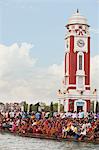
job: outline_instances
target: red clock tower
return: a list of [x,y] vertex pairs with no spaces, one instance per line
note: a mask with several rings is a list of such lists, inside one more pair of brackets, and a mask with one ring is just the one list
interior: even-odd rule
[[73,16],[69,18],[68,23],[66,26],[67,30],[67,32],[65,36],[65,51],[64,70],[64,81],[65,99],[65,111],[79,111],[80,109],[84,111],[85,112],[90,111],[90,39],[89,26],[87,22],[87,20],[84,16],[80,15],[79,11],[77,9],[77,11]]

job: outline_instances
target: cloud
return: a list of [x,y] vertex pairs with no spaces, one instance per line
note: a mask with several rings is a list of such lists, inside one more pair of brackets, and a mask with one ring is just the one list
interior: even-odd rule
[[55,99],[56,97],[56,92],[59,87],[61,81],[62,75],[62,69],[63,69],[62,65],[53,64],[47,68],[39,68],[37,67],[37,63],[38,59],[37,58],[33,58],[30,54],[30,52],[33,47],[33,45],[28,43],[22,43],[19,45],[16,43],[14,43],[14,44],[10,46],[0,45],[0,101],[10,102],[11,101],[19,101],[26,100],[30,103],[34,103],[37,101],[42,101],[49,102]]
[[[14,44],[10,46],[0,45],[0,101],[5,102],[15,102],[15,101],[19,102],[25,100],[29,102],[30,103],[34,103],[38,101],[42,101],[48,103],[52,101],[57,101],[57,90],[62,87],[63,71],[63,62],[59,64],[53,64],[49,66],[47,67],[49,68],[41,68],[37,67],[37,62],[40,61],[36,58],[35,58],[30,55],[30,51],[33,50],[33,45],[28,43],[21,43],[19,46],[16,42]],[[99,55],[98,55],[91,58],[91,81],[93,90],[95,88],[99,89],[99,82],[98,78],[99,74]]]
[[29,93],[29,90],[27,88],[27,79],[31,78],[32,74],[33,67],[34,67],[37,61],[37,59],[30,56],[30,50],[33,46],[32,44],[24,43],[23,42],[20,46],[16,43],[10,46],[0,45],[0,94],[1,100],[4,99],[11,99],[20,97],[21,99],[21,94],[25,96],[26,88],[28,93]]
[[99,92],[99,55],[97,55],[91,58],[91,85],[94,90],[95,88],[98,89],[98,94]]
[[60,65],[54,64],[49,67],[48,69],[48,73],[56,76],[60,76],[59,77],[63,75],[63,63]]
[[30,71],[35,64],[37,60],[38,59],[31,58],[29,52],[30,54],[30,50],[33,46],[33,45],[25,43],[22,43],[20,47],[17,43],[16,43],[12,45],[8,47],[9,46],[0,45],[0,71],[1,69],[0,73],[0,77],[2,77],[6,79],[6,77],[7,79],[9,75],[12,79],[13,76],[15,79],[18,78],[19,74],[23,75],[24,73],[24,77],[27,73],[29,69]]

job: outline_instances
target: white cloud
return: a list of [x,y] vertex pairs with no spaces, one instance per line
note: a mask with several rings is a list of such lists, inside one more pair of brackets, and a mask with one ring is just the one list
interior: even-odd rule
[[[38,59],[32,58],[31,59],[30,53],[30,49],[34,46],[32,45],[27,43],[23,43],[19,46],[16,42],[14,45],[8,46],[0,45],[0,94],[1,100],[4,99],[10,99],[17,98],[21,98],[21,95],[25,97],[25,94],[29,93],[29,91],[27,87],[27,79],[31,78],[31,73],[35,64],[37,60]],[[27,89],[27,93],[26,92]]]
[[[53,64],[47,68],[38,68],[37,65],[37,60],[39,59],[31,57],[30,52],[31,48],[33,48],[33,44],[23,43],[20,46],[16,43],[10,46],[0,45],[0,101],[6,102],[27,100],[30,103],[34,103],[38,101],[43,101],[49,103],[53,100],[57,100],[57,90],[63,85],[61,85],[63,77],[63,64],[62,62],[59,66],[58,64]],[[91,60],[91,74],[92,86],[93,90],[95,88],[99,89],[99,79],[98,81],[99,75],[99,55],[92,57]]]
[[99,55],[97,55],[91,58],[91,84],[93,89],[96,89],[94,88],[98,89],[98,94],[99,92]]
[[35,64],[37,60],[38,59],[35,59],[31,58],[29,53],[31,48],[32,48],[32,45],[30,44],[24,43],[20,44],[22,45],[20,46],[16,43],[12,45],[8,47],[9,46],[0,45],[0,71],[1,69],[0,73],[0,77],[5,79],[9,77],[10,76],[11,78],[14,77],[14,79],[18,78],[18,76],[22,75],[22,77],[24,73],[24,77],[26,75],[28,71],[32,69],[32,68]]
[[11,101],[26,100],[29,102],[34,102],[39,100],[48,102],[52,100],[56,97],[56,92],[58,87],[59,89],[59,85],[61,81],[62,75],[62,65],[57,65],[55,64],[46,68],[37,68],[35,64],[37,63],[37,58],[35,58],[31,57],[30,52],[30,51],[33,46],[33,45],[26,43],[22,43],[20,46],[16,43],[10,46],[0,45],[0,101]]
[[48,68],[48,73],[54,75],[58,76],[60,76],[58,77],[63,76],[63,63],[60,65],[54,64]]

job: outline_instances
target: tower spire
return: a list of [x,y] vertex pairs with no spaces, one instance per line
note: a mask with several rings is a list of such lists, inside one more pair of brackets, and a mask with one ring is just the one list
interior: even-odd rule
[[77,7],[77,13],[79,13],[79,9]]

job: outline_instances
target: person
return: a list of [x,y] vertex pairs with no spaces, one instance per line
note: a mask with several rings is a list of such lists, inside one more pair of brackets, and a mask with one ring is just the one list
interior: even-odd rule
[[94,120],[94,116],[93,112],[89,112],[88,116],[89,122],[92,122]]
[[[85,137],[89,140],[97,139],[97,136],[99,139],[99,119],[97,118],[92,118],[91,123],[89,118],[84,118],[84,112],[79,111],[79,116],[77,119],[77,112],[71,113],[71,115],[67,115],[66,117],[66,113],[64,113],[65,117],[58,115],[52,117],[46,116],[46,113],[42,114],[30,112],[29,117],[27,117],[28,115],[23,112],[24,113],[21,112],[15,113],[14,117],[13,119],[11,115],[7,117],[4,114],[6,113],[0,113],[1,123],[1,128],[4,129],[11,130],[9,131],[14,133],[21,134],[26,134],[30,133],[34,135],[39,134],[39,136],[43,136],[53,138],[53,137],[57,139],[58,138],[74,138],[81,141],[81,140],[85,139]],[[26,117],[23,117],[23,113],[25,116]]]
[[65,129],[68,127],[63,127],[62,130],[62,138],[66,138],[67,134],[67,130]]
[[87,129],[87,127],[86,122],[85,120],[83,124],[82,124],[80,136],[79,140],[85,139],[83,138],[86,137]]
[[11,119],[14,119],[14,111],[10,111],[9,114]]
[[83,111],[80,110],[78,114],[78,117],[79,119],[84,118],[84,111],[82,110]]
[[72,113],[72,118],[74,119],[78,117],[77,112],[76,111]]

